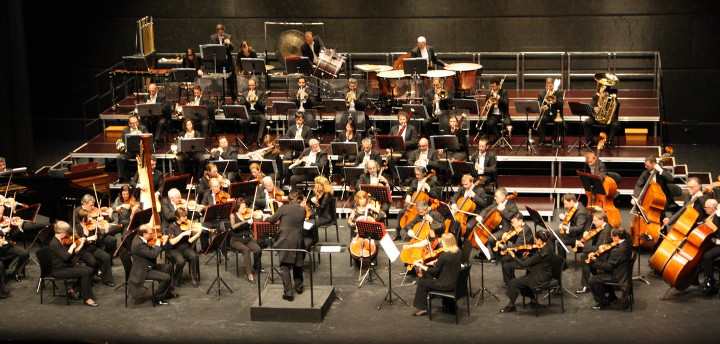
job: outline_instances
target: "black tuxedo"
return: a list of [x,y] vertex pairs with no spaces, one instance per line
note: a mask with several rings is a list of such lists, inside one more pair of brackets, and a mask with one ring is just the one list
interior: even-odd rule
[[[502,234],[512,230],[510,219],[516,215],[519,211],[518,207],[514,202],[510,200],[506,200],[506,204],[504,209],[500,213],[502,220],[501,224],[497,226],[493,233],[499,240]],[[479,215],[485,220],[488,212],[492,209],[497,208],[497,203],[493,201],[491,204],[481,211]],[[495,245],[495,239],[490,235],[486,244],[489,248]]]
[[[433,103],[435,96],[435,90],[436,89],[432,88],[427,90],[424,94],[422,104],[426,107],[428,114],[433,114],[435,108]],[[439,101],[441,111],[442,110],[450,110],[453,103],[453,97],[451,91],[445,90],[449,92],[447,92],[447,98]]]
[[[542,117],[538,128],[539,140],[540,144],[545,143],[545,123],[552,122],[556,119],[559,114],[562,117],[563,106],[564,102],[563,97],[564,91],[558,89],[554,94],[556,98],[556,102],[550,105],[548,110],[546,110]],[[555,123],[552,139],[554,142],[558,142],[560,127],[565,122]],[[538,96],[538,102],[542,105],[547,92],[545,89]]]
[[[503,280],[506,286],[508,285],[511,280],[515,278],[515,270],[523,269],[523,266],[510,255],[506,254],[500,258]],[[527,224],[523,224],[523,229],[517,234],[507,241],[504,246],[505,248],[516,247],[524,245],[534,245],[534,239],[533,232]],[[498,239],[502,239],[499,236]]]
[[[509,99],[507,90],[504,88],[500,88],[499,93],[500,97],[497,104],[491,106],[487,116],[487,125],[490,131],[499,139],[501,136],[500,131],[497,127],[498,122],[502,122],[503,127],[506,127],[512,123],[509,114]],[[485,94],[485,98],[486,100],[491,97],[491,92],[489,89]]]
[[[365,111],[367,107],[367,92],[363,89],[359,88],[355,88],[355,96],[356,98],[354,102],[355,104],[355,110],[358,111]],[[349,88],[344,91],[344,93],[347,97],[347,93],[350,92]]]
[[455,290],[461,265],[462,256],[461,252],[452,253],[446,252],[439,256],[434,266],[429,266],[426,275],[419,279],[413,303],[413,306],[418,309],[427,309],[427,298],[428,292],[435,290],[442,291],[450,291]]
[[521,292],[524,296],[535,297],[532,292],[528,292],[528,288],[533,288],[545,286],[552,278],[552,263],[554,255],[553,251],[554,246],[547,244],[532,254],[526,259],[521,259],[515,256],[514,260],[521,269],[530,269],[529,273],[523,276],[510,280],[507,285],[506,293],[511,303],[514,303]]
[[232,56],[232,52],[234,48],[232,44],[225,44],[224,39],[231,39],[231,34],[225,33],[221,41],[218,34],[216,33],[211,35],[210,39],[212,44],[223,44],[226,48],[226,56],[222,60],[218,57],[215,73],[221,73],[225,72],[230,74],[227,79],[228,90],[233,101],[237,99],[237,93],[236,89],[237,79],[235,72],[234,60]]
[[[655,172],[655,180],[660,186],[667,199],[665,209],[667,211],[678,207],[674,200],[671,192],[668,187],[668,183],[673,183],[673,176],[667,169],[663,169],[663,172],[659,174]],[[640,176],[634,187],[633,197],[639,197],[642,190],[648,180],[651,176],[651,172],[645,169]],[[703,213],[702,209],[700,213]]]
[[[436,176],[432,176],[432,177],[427,179],[426,182],[429,186],[431,190],[426,193],[431,197],[429,198],[437,199],[439,198],[438,181]],[[411,184],[409,188],[406,192],[406,196],[413,196],[414,192],[418,190],[418,186],[419,182],[416,178],[413,178]],[[399,219],[402,216],[398,216]]]
[[266,111],[267,93],[263,91],[256,89],[257,100],[254,106],[255,110],[251,110],[251,105],[247,99],[248,97],[249,90],[243,91],[239,100],[239,104],[247,107],[249,118],[248,120],[240,120],[239,124],[246,139],[250,138],[251,134],[250,127],[250,121],[253,121],[257,123],[259,128],[255,141],[260,142],[262,139],[266,124]]
[[[302,56],[309,58],[310,63],[315,64],[314,59],[315,55],[319,57],[320,53],[325,47],[323,42],[320,37],[314,35],[313,41],[313,45],[312,49],[307,43],[308,42],[303,42],[301,49]],[[314,50],[314,55],[313,53]]]
[[[488,150],[485,153],[483,173],[478,172],[478,175],[484,177],[484,181],[483,182],[485,185],[494,183],[497,178],[497,159],[494,153],[493,153]],[[469,162],[474,165],[479,161],[479,157],[480,151],[472,155]]]
[[[304,100],[306,101],[303,106],[304,109],[311,109],[315,106],[315,102],[313,100],[315,95],[314,95],[312,90],[308,87],[306,87],[305,91],[308,95],[308,97]],[[298,109],[300,108],[300,100],[297,95],[299,88],[294,88],[291,92],[291,101],[294,102]]]
[[[589,286],[588,282],[591,275],[596,273],[595,266],[596,265],[583,263],[587,259],[589,253],[597,251],[601,245],[609,244],[613,241],[610,235],[611,230],[611,226],[607,223],[603,225],[603,230],[593,236],[593,238],[584,243],[584,247],[578,249],[578,252],[583,252],[580,258],[582,265],[581,284],[584,288]],[[607,255],[602,255],[597,259],[602,260],[607,259]]]
[[175,211],[176,209],[172,202],[169,198],[164,198],[161,203],[161,213],[162,227],[167,228],[168,226],[176,221]]
[[159,245],[150,246],[137,234],[134,238],[131,247],[132,258],[133,262],[128,281],[128,290],[131,296],[136,299],[142,296],[145,292],[144,283],[146,279],[154,280],[159,282],[158,286],[155,290],[154,298],[163,300],[172,289],[170,272],[172,268],[167,264],[157,264],[157,256],[162,252],[163,248]]
[[[559,237],[568,248],[574,247],[575,241],[581,239],[584,232],[590,230],[592,225],[592,215],[587,210],[583,204],[578,202],[576,208],[576,210],[570,219],[568,224],[568,228],[566,229],[564,234],[558,234]],[[564,258],[566,257],[566,252],[558,243],[558,254]]]
[[[307,124],[303,124],[301,131],[301,138],[303,141],[306,147],[310,146],[309,145],[309,140],[312,139],[312,130]],[[290,139],[295,139],[297,132],[297,125],[291,125],[287,130],[286,135],[285,133],[285,138]]]
[[[418,148],[418,134],[417,130],[413,124],[407,124],[404,133],[405,151],[409,151],[414,150]],[[389,135],[397,136],[400,129],[400,125],[394,125],[390,130]]]
[[[306,235],[303,227],[305,216],[305,209],[296,202],[291,202],[277,209],[274,215],[267,219],[267,222],[272,223],[280,222],[277,238],[273,245],[274,248],[291,249],[306,248],[304,238]],[[303,290],[303,268],[304,254],[290,251],[279,252],[280,268],[280,274],[283,284],[285,296],[293,296],[293,286],[291,281],[290,270],[293,269],[294,286],[295,290]]]
[[[611,121],[608,125],[607,134],[607,142],[612,143],[614,137],[619,126],[619,121],[618,116],[620,107],[620,103],[618,100],[615,112]],[[593,116],[589,116],[583,121],[582,125],[585,137],[587,141],[591,143],[593,142],[592,127],[594,125],[599,124],[595,119],[594,114]],[[592,97],[591,107],[596,107],[599,99],[597,94]]]
[[[371,160],[375,160],[378,164],[378,166],[382,166],[382,157],[380,153],[376,150],[375,149],[371,149],[371,151],[369,155],[369,159]],[[366,154],[364,150],[360,149],[357,156],[354,162],[358,165],[362,163],[362,162],[365,158]]]
[[[439,158],[436,150],[430,149],[428,146],[427,155],[428,162],[427,163],[426,170],[429,171],[433,169],[438,170],[440,169]],[[407,157],[408,159],[408,164],[413,167],[419,159],[421,155],[420,148],[409,153]]]
[[611,252],[604,254],[609,256],[606,260],[595,260],[590,263],[595,269],[604,271],[603,273],[591,276],[588,281],[589,286],[593,294],[595,301],[602,306],[607,306],[609,301],[605,294],[607,292],[613,293],[612,287],[606,287],[604,283],[619,283],[622,289],[626,288],[628,281],[628,266],[632,253],[632,240],[627,238],[609,251]]
[[[238,157],[238,153],[237,149],[228,144],[228,147],[224,148],[222,154],[218,154],[217,152],[213,155],[211,155],[210,160],[220,160],[221,157],[223,159],[221,160],[237,161]],[[221,168],[218,172],[222,175],[225,172],[225,177],[231,182],[236,182],[238,178],[237,172],[231,171],[224,171]]]
[[[429,68],[437,69],[438,66],[444,67],[447,65],[443,61],[438,58],[437,57],[432,46],[426,45],[426,48],[428,55],[429,62],[428,65]],[[411,51],[411,58],[418,58],[422,57],[422,55],[419,47],[415,46]]]

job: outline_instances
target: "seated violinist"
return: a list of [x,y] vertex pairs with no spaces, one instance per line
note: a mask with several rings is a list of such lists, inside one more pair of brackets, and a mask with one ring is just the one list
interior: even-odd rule
[[[612,239],[610,234],[611,230],[611,226],[608,224],[605,212],[601,210],[596,210],[592,212],[592,220],[593,230],[583,233],[583,239],[576,241],[574,250],[578,252],[584,252],[581,256],[582,267],[581,284],[582,288],[575,293],[579,294],[586,293],[590,291],[588,282],[591,275],[596,273],[594,270],[594,265],[584,263],[589,256],[589,254],[596,251],[600,246],[611,243]],[[602,260],[607,257],[607,255],[601,257]]]
[[500,252],[504,254],[500,260],[502,271],[503,281],[506,286],[508,285],[509,281],[515,278],[515,270],[523,268],[513,257],[507,254],[506,250],[510,248],[516,248],[520,246],[528,246],[534,244],[532,229],[524,222],[523,214],[518,212],[511,219],[512,230],[508,232],[504,233],[493,249],[493,251]]
[[106,252],[105,247],[104,239],[107,235],[102,230],[96,221],[91,220],[88,211],[84,209],[80,209],[77,216],[81,218],[80,225],[80,229],[75,233],[82,238],[85,238],[85,243],[79,254],[80,259],[85,262],[87,266],[93,268],[93,276],[99,272],[101,277],[102,283],[108,286],[114,287],[112,271],[112,258],[111,254],[114,253],[116,247],[115,238],[111,237],[114,244],[110,247],[110,253]]
[[[450,201],[451,210],[456,213],[460,209],[459,206],[464,204],[462,202],[464,201],[466,206],[471,203],[475,203],[475,214],[479,214],[487,205],[487,197],[484,186],[480,182],[480,185],[475,185],[473,176],[466,174],[461,177],[461,185]],[[468,216],[465,235],[468,237],[477,224],[476,216]],[[459,201],[462,197],[463,201]]]
[[[261,273],[261,257],[262,253],[261,248],[254,237],[251,225],[253,221],[253,213],[252,209],[248,208],[244,199],[239,199],[235,201],[235,211],[230,217],[230,227],[232,231],[230,239],[230,246],[237,251],[241,252],[243,256],[243,261],[247,278],[250,283],[255,283],[253,272]],[[251,269],[251,252],[252,252],[254,263]]]
[[450,233],[445,233],[440,236],[440,245],[443,251],[436,260],[428,263],[419,260],[414,263],[415,267],[426,272],[418,282],[413,304],[416,309],[411,315],[420,316],[427,314],[427,300],[429,291],[451,291],[455,290],[461,265],[462,254],[456,243],[455,237]]
[[250,176],[248,176],[248,180],[246,181],[257,181],[258,183],[262,183],[262,180],[265,176],[261,170],[261,166],[257,163],[251,163],[249,167],[250,172]]
[[173,223],[176,222],[176,217],[175,213],[177,209],[185,206],[180,192],[177,188],[173,188],[168,191],[168,197],[162,201],[161,208],[161,219],[163,228],[166,228]]
[[[365,166],[365,172],[359,177],[355,186],[355,190],[360,190],[362,185],[366,184],[371,185],[375,185],[388,186],[392,190],[393,186],[390,182],[388,178],[389,176],[383,174],[384,170],[382,171],[379,170],[379,164],[374,160],[369,160]],[[381,206],[383,211],[387,214],[390,206],[389,202],[382,202]]]
[[[456,115],[452,114],[448,119],[449,128],[440,130],[440,135],[455,135],[458,141],[458,150],[451,150],[447,151],[449,160],[467,161],[468,155],[468,136],[465,130],[461,128],[461,124]],[[437,153],[440,158],[445,158],[446,151],[442,149],[437,149]]]
[[[409,237],[414,237],[417,233],[413,232],[415,225],[424,222],[430,223],[432,229],[439,225],[444,231],[444,219],[443,215],[436,211],[431,209],[427,201],[421,201],[416,202],[415,208],[418,214],[403,228],[408,234]],[[398,228],[397,231],[395,240],[399,240],[400,232],[400,228]]]
[[[12,242],[11,237],[22,232],[23,220],[11,220],[5,227],[4,223],[0,230],[0,261],[6,261],[10,263],[9,267],[14,266],[12,277],[15,281],[20,282],[21,278],[20,275],[25,276],[25,267],[30,257],[28,250],[19,246]],[[4,265],[0,271],[0,278],[5,279],[5,269]],[[2,214],[0,214],[0,219],[6,220]],[[4,289],[0,289],[1,293]]]
[[163,242],[167,242],[169,236],[165,235],[160,237],[150,224],[144,224],[139,227],[131,245],[131,251],[133,263],[128,280],[128,290],[133,299],[138,299],[144,295],[148,289],[144,287],[145,280],[152,280],[160,282],[155,289],[155,293],[152,297],[152,303],[159,305],[168,305],[167,299],[175,298],[179,296],[172,292],[174,288],[171,276],[172,267],[168,264],[157,264],[157,257],[163,250],[161,246]]
[[[81,209],[86,210],[91,218],[98,221],[106,221],[111,224],[114,220],[113,215],[113,207],[105,207],[99,208],[95,206],[95,197],[89,194],[85,194],[81,199],[81,205],[74,209],[75,223],[75,229],[79,231],[82,219],[78,214]],[[101,246],[106,248],[107,253],[114,253],[114,248],[117,243],[117,239],[113,236],[117,233],[123,232],[121,226],[111,225],[107,236],[102,241]]]
[[[202,202],[198,206],[200,212],[204,217],[207,206],[213,205],[226,202],[233,202],[234,200],[229,197],[229,194],[221,190],[219,179],[213,178],[210,181],[210,189],[205,192]],[[229,226],[229,219],[224,219],[220,221],[216,220],[203,222],[202,226],[205,227],[214,229],[223,230]],[[209,235],[208,231],[202,231],[200,238],[202,252],[205,252],[209,244]]]
[[[482,223],[484,219],[490,211],[495,209],[499,212],[501,219],[500,223],[495,229],[487,228],[492,231],[492,235],[489,235],[486,246],[493,247],[502,235],[512,229],[510,221],[519,211],[518,207],[512,200],[508,199],[508,193],[506,189],[502,187],[496,189],[494,196],[494,202],[481,211],[475,220],[479,223]],[[475,256],[476,259],[482,259],[482,253]]]
[[[617,300],[613,287],[605,285],[605,283],[618,283],[623,289],[627,285],[628,274],[627,272],[632,253],[632,240],[628,240],[628,234],[622,227],[616,227],[611,230],[612,245],[609,252],[602,253],[608,258],[603,260],[597,260],[599,253],[593,252],[588,254],[589,263],[594,271],[603,270],[602,274],[594,274],[589,278],[588,283],[596,303],[592,308],[594,310],[600,310],[609,306],[610,302]],[[629,307],[630,300],[623,300],[623,307]]]
[[[716,231],[709,239],[710,243],[707,249],[702,256],[703,266],[703,270],[705,278],[701,285],[703,294],[707,296],[712,296],[718,293],[718,288],[717,283],[714,277],[715,269],[718,266],[717,259],[720,255],[720,231]],[[720,227],[720,207],[717,200],[713,198],[710,198],[705,201],[704,210],[707,215],[711,217],[711,221],[716,227]]]
[[531,298],[530,305],[538,306],[532,288],[543,286],[547,284],[552,278],[552,261],[554,254],[552,245],[547,245],[550,234],[544,230],[540,230],[535,233],[535,245],[536,249],[531,253],[527,251],[523,252],[523,259],[518,258],[513,248],[506,251],[521,268],[531,270],[528,274],[510,280],[507,285],[506,295],[508,296],[509,302],[507,306],[500,311],[503,313],[516,312],[515,301],[520,294]]
[[[68,291],[68,295],[74,299],[83,298],[86,305],[93,307],[99,306],[93,299],[94,297],[92,287],[93,269],[87,266],[78,265],[75,257],[80,253],[85,242],[85,238],[79,238],[76,240],[70,237],[71,227],[67,222],[59,221],[54,224],[54,235],[49,244],[49,250],[52,257],[52,266],[53,276],[57,278],[68,278],[75,279],[75,283]],[[80,288],[80,294],[75,290]]]
[[218,172],[218,167],[213,163],[208,163],[205,168],[205,171],[197,186],[197,193],[199,197],[198,202],[204,202],[204,196],[210,188],[210,179],[218,179],[221,186],[225,187],[229,185],[229,180],[223,176]]
[[191,283],[193,287],[198,287],[199,265],[199,259],[197,254],[193,248],[194,244],[202,234],[203,230],[199,230],[193,231],[190,227],[191,224],[187,217],[188,213],[185,208],[177,208],[174,213],[176,220],[169,225],[166,232],[169,238],[168,245],[169,246],[168,257],[175,264],[174,279],[174,284],[179,286],[186,261],[190,264],[190,269]]
[[[574,194],[569,193],[562,196],[563,206],[566,212],[558,215],[562,222],[558,232],[559,237],[568,248],[572,248],[578,240],[582,240],[582,235],[591,229],[592,221],[592,215],[587,210],[583,204],[578,202]],[[566,253],[559,243],[557,251],[561,257],[566,258]]]
[[131,188],[127,185],[123,185],[120,192],[117,197],[112,206],[113,210],[117,213],[117,225],[125,231],[130,222],[131,216],[134,212],[138,211],[140,204],[131,193]]
[[279,200],[288,200],[283,191],[276,187],[272,178],[267,176],[262,179],[262,184],[257,189],[254,200],[254,210],[262,210],[268,212],[274,213],[281,204]]
[[[231,160],[237,161],[238,152],[235,148],[229,145],[227,138],[223,135],[218,138],[218,147],[210,149],[211,158],[209,159],[214,160],[218,160],[223,161],[228,160],[233,161]],[[225,176],[231,183],[236,181],[237,177],[237,173],[233,171],[226,171]]]

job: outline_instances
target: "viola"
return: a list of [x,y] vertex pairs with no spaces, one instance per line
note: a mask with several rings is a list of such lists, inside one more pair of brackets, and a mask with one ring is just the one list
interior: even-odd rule
[[573,207],[567,212],[563,221],[560,227],[560,234],[565,234],[572,218],[574,214],[577,210],[577,207]]
[[[580,242],[584,244],[586,242],[591,239],[605,228],[603,227],[598,227],[588,232],[588,234],[583,237],[580,241]],[[578,246],[576,246],[572,248],[574,252],[577,252],[578,248]]]
[[61,240],[61,243],[64,245],[70,245],[74,243],[77,245],[80,245],[81,243],[81,237],[77,234],[75,234],[71,236],[67,236]]
[[[615,247],[620,243],[618,242],[613,242],[610,244],[602,245],[598,250],[594,252],[596,257],[610,250]],[[589,264],[591,261],[592,260],[588,257],[584,262]]]
[[493,247],[493,251],[497,251],[499,248],[498,244],[505,244],[511,239],[521,232],[522,230],[523,232],[524,226],[522,225],[516,227],[505,235],[498,241],[497,241],[495,246]]
[[536,244],[532,244],[534,245],[520,245],[516,247],[514,247],[508,248],[500,252],[503,255],[510,251],[513,251],[517,253],[524,252],[530,252],[534,251],[543,247],[543,246]]

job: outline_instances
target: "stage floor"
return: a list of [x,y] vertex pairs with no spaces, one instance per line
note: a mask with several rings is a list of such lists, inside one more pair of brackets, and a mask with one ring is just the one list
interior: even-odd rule
[[[426,317],[410,317],[412,309],[397,301],[376,310],[388,288],[377,281],[357,287],[358,271],[349,266],[347,252],[333,257],[333,280],[335,291],[342,300],[335,300],[323,321],[317,324],[269,322],[254,322],[250,320],[250,307],[257,302],[257,285],[235,276],[234,258],[229,263],[228,271],[221,270],[221,275],[233,290],[232,295],[225,290],[218,301],[214,293],[205,294],[215,275],[214,262],[201,266],[201,280],[199,288],[190,287],[186,269],[182,286],[177,288],[180,298],[171,300],[170,305],[153,307],[147,302],[124,307],[123,292],[100,284],[94,286],[98,308],[85,307],[78,301],[66,307],[64,298],[52,298],[47,292],[45,304],[41,305],[35,291],[39,269],[32,261],[27,268],[27,278],[20,282],[8,281],[12,296],[0,303],[6,311],[0,322],[0,339],[30,342],[46,341],[59,342],[161,343],[260,342],[344,343],[355,341],[366,343],[406,342],[435,343],[461,342],[468,343],[488,342],[507,343],[519,342],[608,343],[650,342],[655,343],[711,343],[720,333],[717,323],[717,311],[720,301],[717,297],[705,298],[700,295],[698,287],[694,286],[682,293],[671,289],[666,300],[662,299],[669,287],[659,277],[648,277],[650,285],[634,281],[635,301],[633,313],[623,311],[617,304],[602,312],[589,309],[594,303],[591,294],[581,294],[577,300],[565,294],[565,313],[561,313],[559,297],[552,297],[553,306],[547,307],[547,300],[541,300],[540,316],[536,319],[534,309],[520,307],[514,314],[500,314],[499,310],[507,304],[499,265],[484,263],[485,284],[500,300],[489,298],[475,306],[475,299],[471,299],[471,316],[467,316],[464,300],[460,306],[459,326],[454,324],[454,315],[441,313],[440,302],[436,302],[432,322]],[[399,261],[392,264],[392,276],[388,276],[388,261],[380,249],[378,272],[386,282],[392,277],[393,289],[411,304],[416,289],[415,285],[399,286],[402,278],[396,274],[403,269]],[[579,288],[580,272],[571,253],[568,257],[569,268],[563,272],[564,286],[573,292]],[[329,284],[328,256],[323,254],[322,261],[313,277],[317,284]],[[471,274],[472,288],[477,290],[481,284],[480,261],[474,259]],[[118,286],[122,281],[122,266],[116,258],[113,273]],[[342,219],[339,233],[343,244],[347,244],[350,232]],[[648,253],[640,255],[642,274],[649,274]],[[623,225],[630,224],[628,209],[622,209]],[[263,256],[263,265],[267,269],[270,263],[269,253]],[[265,278],[263,274],[255,277],[261,282]],[[307,284],[309,271],[306,267],[305,278]],[[331,232],[329,239],[334,241],[335,235]]]

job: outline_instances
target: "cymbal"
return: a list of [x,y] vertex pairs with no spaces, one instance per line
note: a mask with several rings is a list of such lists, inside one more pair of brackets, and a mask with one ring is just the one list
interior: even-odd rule
[[297,30],[288,30],[280,34],[276,47],[276,55],[281,63],[285,64],[285,58],[293,56],[301,56],[301,48],[304,41],[304,34]]

